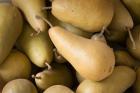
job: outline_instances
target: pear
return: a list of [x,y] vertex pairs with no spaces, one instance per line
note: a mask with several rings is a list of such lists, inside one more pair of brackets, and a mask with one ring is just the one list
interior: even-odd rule
[[77,72],[76,73],[76,77],[79,83],[80,83],[86,79],[84,78]]
[[84,37],[89,38],[93,35],[92,34],[91,32],[87,32],[70,24],[68,23],[63,22],[59,20],[55,17],[49,12],[48,15],[48,19],[51,23],[53,26],[59,26],[67,30],[68,31],[72,32],[73,33]]
[[37,93],[37,91],[36,87],[32,84],[33,83],[28,80],[24,79],[16,79],[14,80],[13,80],[7,83],[4,87],[2,91],[2,93]]
[[135,21],[139,21],[140,23],[140,11],[139,13],[140,5],[140,0],[122,0],[123,2],[129,10]]
[[115,67],[115,68],[112,74],[106,79],[102,81],[98,82],[97,82],[90,80],[85,80],[81,83],[80,84],[77,89],[76,92],[77,93],[122,93],[126,91],[134,82],[136,77],[136,74],[134,70],[126,66],[119,66]]
[[22,33],[17,41],[17,42],[16,46],[25,53],[36,66],[40,67],[44,67],[46,66],[45,63],[50,64],[52,62],[53,56],[53,45],[48,35],[48,32],[47,31],[43,32],[42,32],[38,35],[33,36],[29,36],[34,32],[34,28],[33,30],[29,25],[30,24],[25,23],[27,24],[24,24],[24,29],[23,33]]
[[64,85],[70,87],[72,86],[73,82],[73,77],[71,72],[70,69],[69,70],[65,64],[60,64],[56,63],[52,65],[52,69],[46,69],[39,73],[38,73],[34,76],[36,85],[42,90],[44,90],[53,85],[57,85],[59,84]]
[[114,12],[114,8],[113,1],[111,0],[53,0],[52,3],[52,11],[51,11],[53,15],[57,18],[62,21],[73,25],[86,31],[93,32],[98,32],[104,27],[108,27],[113,17]]
[[38,33],[43,31],[47,31],[46,30],[48,27],[46,23],[42,20],[37,19],[36,16],[40,16],[41,17],[46,18],[47,13],[41,9],[44,7],[45,7],[45,0],[12,0],[12,3],[21,10],[29,23],[32,27],[33,29],[34,27],[34,31],[36,31]]
[[138,65],[137,61],[126,51],[124,50],[117,50],[113,53],[115,53],[116,63],[116,65],[123,65],[128,66],[134,68],[136,68]]
[[12,50],[11,52],[6,59],[0,66],[0,75],[4,83],[6,83],[14,79],[19,78],[29,78],[31,71],[31,64],[28,58],[22,53],[16,50]]
[[140,93],[140,68],[139,66],[136,70],[136,76],[137,74],[136,79],[136,80],[133,86],[133,89],[134,93]]
[[132,36],[134,37],[134,41],[136,45],[134,49],[133,46],[133,45],[130,39],[130,37],[127,38],[127,47],[132,56],[133,56],[139,60],[140,60],[140,42],[139,44],[140,40],[140,37],[139,39],[140,35],[140,25],[139,25],[135,27],[134,28],[132,32]]
[[131,16],[127,9],[125,7],[120,0],[114,0],[115,9],[113,10],[115,10],[113,19],[112,19],[111,23],[108,28],[109,30],[110,35],[106,34],[107,39],[111,41],[118,42],[124,42],[126,38],[127,32],[126,32],[128,27],[128,29],[134,28],[133,27],[134,24]]
[[23,22],[22,17],[20,13],[17,8],[12,5],[8,3],[0,3],[0,65],[3,62],[10,52],[16,41],[22,30],[22,26]]
[[78,73],[84,77],[84,78],[93,80],[94,81],[99,81],[104,79],[109,76],[112,72],[114,68],[115,60],[114,54],[112,49],[105,43],[99,40],[92,40],[79,36],[65,30],[65,29],[56,26],[49,29],[49,35],[52,41],[59,52],[66,60],[68,60],[71,65],[75,68]]
[[65,86],[61,85],[56,85],[52,86],[45,90],[43,93],[74,93],[71,89]]

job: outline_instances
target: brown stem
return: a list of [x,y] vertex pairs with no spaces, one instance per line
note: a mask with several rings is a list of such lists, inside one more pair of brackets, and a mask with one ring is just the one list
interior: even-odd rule
[[36,16],[37,19],[41,19],[45,22],[52,28],[54,26],[50,23],[52,22],[50,22],[46,19],[37,15]]
[[39,76],[32,75],[31,77],[35,79],[41,79],[41,77]]
[[130,29],[131,28],[126,27],[128,28],[126,28],[129,34],[130,39],[133,45],[133,49],[136,49],[136,44],[133,37],[131,32]]
[[45,64],[48,68],[48,70],[51,70],[52,68],[46,61]]
[[51,5],[50,7],[44,7],[41,9],[46,10],[51,10],[52,9]]

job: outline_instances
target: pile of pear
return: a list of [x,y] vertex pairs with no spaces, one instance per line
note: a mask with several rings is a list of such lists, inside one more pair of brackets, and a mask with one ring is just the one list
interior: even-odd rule
[[140,0],[0,0],[0,93],[140,93],[140,11]]

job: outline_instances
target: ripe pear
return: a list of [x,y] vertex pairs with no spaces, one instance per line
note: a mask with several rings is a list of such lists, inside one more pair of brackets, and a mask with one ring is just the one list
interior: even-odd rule
[[98,82],[97,82],[90,80],[85,80],[81,83],[80,84],[77,89],[76,92],[77,93],[122,93],[126,91],[126,89],[127,89],[134,83],[136,76],[136,74],[134,70],[126,66],[117,66],[119,67],[115,67],[115,68],[111,76],[110,76],[106,79],[102,81]]
[[13,80],[7,83],[4,87],[2,91],[2,93],[37,93],[37,91],[36,87],[32,84],[33,83],[26,79],[16,79],[14,80]]
[[11,52],[6,59],[0,66],[0,75],[4,83],[6,83],[14,79],[19,78],[29,78],[31,71],[31,64],[28,58],[22,53],[17,50],[12,50]]
[[72,86],[73,82],[73,77],[71,72],[70,69],[69,70],[65,64],[63,64],[56,63],[52,65],[52,69],[45,69],[45,70],[41,72],[36,74],[35,77],[35,82],[38,88],[41,88],[39,89],[44,90],[53,85],[57,85],[59,84],[64,85],[70,87]]
[[115,60],[114,54],[112,49],[105,43],[99,40],[93,40],[89,39],[79,36],[65,30],[65,29],[56,26],[49,29],[49,35],[52,41],[59,52],[66,60],[68,60],[71,65],[75,68],[78,73],[84,77],[84,78],[93,80],[94,81],[99,81],[104,79],[109,76],[112,72],[114,68]]
[[22,30],[22,26],[23,22],[22,17],[20,13],[17,8],[12,5],[8,3],[0,3],[0,65],[3,62],[10,52],[16,41]]
[[43,93],[74,93],[71,89],[65,86],[61,85],[56,85],[52,86],[46,89]]
[[140,11],[139,13],[140,7],[140,0],[122,0],[123,2],[129,10],[131,14],[135,20],[140,22]]
[[137,62],[127,51],[123,50],[117,50],[113,53],[115,53],[116,63],[116,65],[123,65],[128,66],[134,68],[138,66],[138,63]]
[[69,23],[73,25],[86,31],[92,32],[96,32],[100,31],[103,27],[108,27],[113,17],[114,12],[114,8],[113,1],[111,0],[53,0],[52,3],[52,11],[51,11],[54,16],[60,20],[64,22]]
[[140,67],[138,67],[136,71],[136,76],[137,74],[136,79],[136,80],[133,86],[133,89],[134,93],[140,93]]
[[51,64],[50,63],[52,62],[53,56],[53,45],[48,35],[48,32],[47,31],[43,32],[42,32],[38,35],[33,36],[29,36],[34,32],[34,28],[33,30],[29,25],[30,24],[25,23],[27,24],[24,24],[24,29],[23,33],[22,33],[17,41],[17,42],[16,46],[24,52],[25,52],[25,53],[36,66],[41,67],[46,67],[45,63]]
[[76,73],[76,77],[79,83],[80,83],[86,79],[84,78],[77,72]]
[[34,30],[35,31],[39,33],[39,32],[46,31],[46,30],[48,27],[46,23],[42,20],[36,18],[38,17],[35,16],[39,16],[43,18],[46,18],[47,13],[41,9],[44,7],[45,7],[45,0],[12,0],[12,3],[22,11],[27,20]]
[[130,39],[130,37],[127,38],[127,47],[132,56],[133,56],[138,59],[140,60],[140,42],[139,44],[140,40],[140,37],[139,39],[140,35],[140,25],[139,25],[135,27],[134,28],[132,32],[132,35],[134,39],[135,44],[136,44],[135,48],[133,48],[133,45]]
[[134,24],[131,16],[127,9],[125,7],[120,0],[114,0],[114,4],[115,6],[114,10],[115,10],[113,19],[112,19],[111,23],[108,28],[109,29],[109,33],[111,34],[106,34],[106,36],[109,41],[120,42],[124,42],[126,38],[127,32],[126,33],[127,29],[125,28],[129,28],[129,29],[133,28],[133,26]]
[[70,24],[68,23],[63,22],[58,19],[55,17],[49,12],[48,15],[48,19],[52,24],[54,26],[59,26],[67,30],[68,31],[72,32],[73,33],[84,37],[89,38],[93,35],[92,34],[91,32],[87,32]]

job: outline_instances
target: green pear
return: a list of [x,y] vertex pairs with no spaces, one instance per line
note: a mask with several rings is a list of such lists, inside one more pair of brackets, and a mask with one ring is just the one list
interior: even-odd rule
[[35,31],[39,33],[39,32],[46,31],[46,30],[48,27],[46,23],[42,20],[38,19],[37,16],[39,16],[43,18],[46,18],[47,13],[41,9],[43,9],[44,6],[45,8],[45,0],[11,0],[13,4],[21,10],[29,23],[32,27],[33,29],[34,27],[34,31]]
[[120,42],[124,42],[126,38],[127,32],[126,32],[128,27],[128,29],[134,28],[133,27],[134,24],[131,16],[127,9],[125,7],[120,0],[114,0],[115,9],[113,10],[115,10],[113,19],[112,19],[111,23],[108,28],[109,29],[109,33],[111,34],[106,34],[106,36],[109,41]]
[[133,46],[133,45],[129,36],[127,39],[127,48],[128,50],[131,54],[133,56],[139,60],[140,60],[140,42],[139,44],[140,40],[140,37],[139,39],[140,35],[140,25],[139,25],[135,27],[134,28],[132,32],[132,35],[134,39],[135,45],[136,45],[134,49]]
[[36,66],[41,67],[46,67],[45,63],[51,64],[50,63],[52,62],[53,56],[53,45],[48,35],[48,32],[47,31],[43,32],[42,32],[38,35],[33,36],[29,36],[34,32],[34,28],[33,30],[29,25],[30,24],[25,23],[27,24],[24,24],[24,30],[22,34],[20,36],[17,42],[16,46],[25,53]]
[[52,69],[46,69],[41,72],[36,74],[35,77],[35,82],[38,87],[39,88],[43,90],[44,90],[53,85],[59,85],[57,84],[64,85],[70,87],[72,86],[73,82],[73,77],[71,72],[70,69],[69,70],[65,64],[63,64],[56,63],[52,65]]
[[3,62],[10,52],[16,41],[22,30],[22,26],[23,22],[22,17],[20,13],[17,8],[12,5],[8,3],[0,3],[0,65]]
[[36,87],[32,84],[33,83],[26,79],[16,79],[14,80],[13,80],[7,83],[4,87],[2,91],[2,93],[38,93]]
[[94,40],[89,39],[79,36],[65,30],[65,29],[56,26],[49,29],[49,35],[52,41],[59,52],[76,70],[79,74],[83,76],[84,78],[93,80],[94,81],[99,81],[104,79],[108,77],[112,72],[114,68],[115,62],[115,58],[113,50],[109,47],[106,43],[99,40],[93,39]]
[[123,65],[128,66],[134,68],[138,66],[138,63],[137,62],[127,51],[123,50],[117,50],[113,53],[115,53],[116,63],[116,65]]
[[76,91],[76,93],[123,93],[131,86],[132,86],[136,78],[136,74],[134,70],[126,66],[119,66],[115,67],[115,68],[112,74],[108,78],[103,80],[99,82],[97,82],[90,80],[85,80],[82,82],[81,82]]
[[56,85],[52,86],[46,89],[43,93],[74,93],[71,89],[65,86],[61,85]]
[[53,0],[52,3],[52,11],[51,11],[54,16],[60,20],[73,25],[86,31],[92,32],[96,32],[100,31],[103,27],[108,27],[113,17],[114,12],[114,8],[113,1],[111,0]]
[[12,50],[11,52],[6,59],[0,66],[0,75],[4,83],[6,83],[14,79],[19,78],[29,78],[31,71],[31,64],[28,58],[22,53],[16,50]]
[[129,10],[131,14],[135,20],[135,21],[139,21],[140,23],[140,11],[139,13],[140,7],[140,0],[122,0],[123,2]]
[[134,93],[140,93],[140,67],[138,67],[136,71],[136,76],[137,74],[136,79],[136,80],[133,86],[133,89]]
[[68,31],[72,32],[73,33],[84,37],[89,38],[93,35],[92,34],[91,32],[87,32],[70,24],[68,23],[63,22],[59,20],[55,17],[49,12],[48,15],[48,19],[52,24],[54,26],[59,26],[67,30]]

